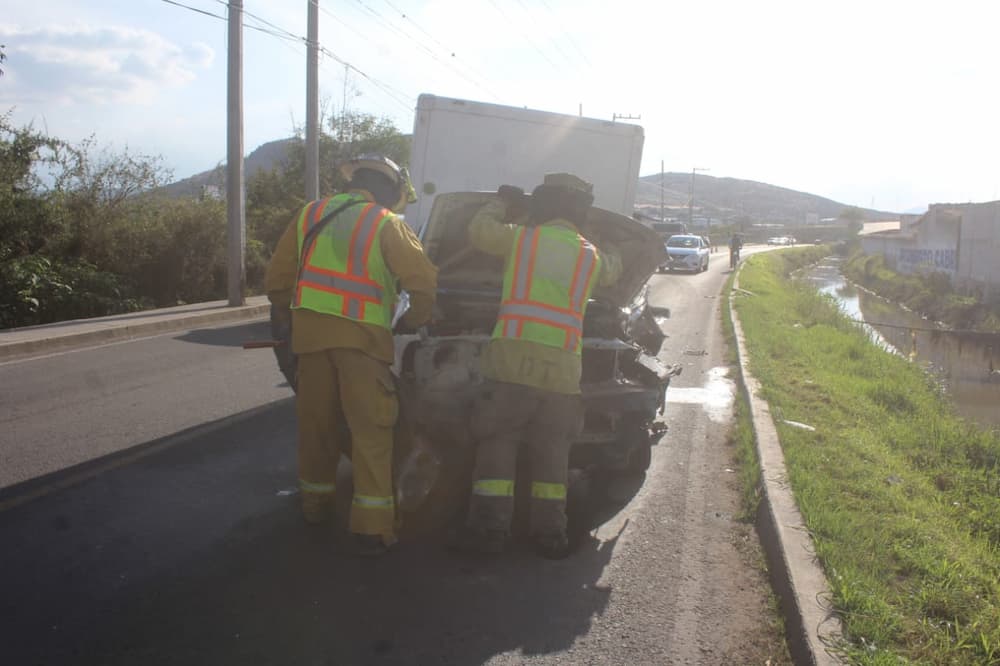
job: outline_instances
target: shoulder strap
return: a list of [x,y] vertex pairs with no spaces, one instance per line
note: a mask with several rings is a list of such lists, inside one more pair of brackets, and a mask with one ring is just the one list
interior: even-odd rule
[[332,212],[326,214],[315,224],[309,229],[304,238],[299,258],[299,264],[297,273],[296,284],[301,280],[301,276],[304,266],[304,257],[308,254],[308,249],[322,230],[339,214],[354,205],[367,202],[355,201],[349,201],[335,208]]

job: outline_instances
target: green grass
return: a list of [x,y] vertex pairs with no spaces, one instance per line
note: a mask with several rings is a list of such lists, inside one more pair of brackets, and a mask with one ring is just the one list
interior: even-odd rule
[[[831,300],[785,277],[793,270],[818,258],[819,248],[764,253],[747,258],[739,285],[754,295],[735,295],[735,305],[747,338],[751,367],[775,415],[793,490],[815,543],[851,643],[847,651],[853,664],[1000,664],[1000,435],[978,429],[957,417],[934,384],[918,367],[871,344],[863,332],[844,318]],[[787,425],[782,418],[815,426],[815,433]],[[737,442],[747,436],[737,427]]]

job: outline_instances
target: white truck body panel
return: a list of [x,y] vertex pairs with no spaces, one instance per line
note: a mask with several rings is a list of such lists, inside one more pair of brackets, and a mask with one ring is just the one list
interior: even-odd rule
[[528,192],[541,183],[545,173],[570,172],[594,184],[595,206],[628,216],[633,214],[644,136],[642,126],[422,94],[419,98],[415,116],[410,170],[419,201],[406,207],[405,219],[417,230],[422,229],[430,214],[436,193],[494,191],[502,184],[516,185]]

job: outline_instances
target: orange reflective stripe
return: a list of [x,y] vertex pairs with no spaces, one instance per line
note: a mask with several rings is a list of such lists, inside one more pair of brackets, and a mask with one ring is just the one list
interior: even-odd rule
[[[296,289],[296,301],[301,302],[302,291],[304,287],[338,295],[343,298],[342,313],[356,319],[364,319],[366,303],[382,304],[383,291],[380,285],[370,278],[367,268],[368,258],[381,220],[389,213],[375,203],[368,203],[355,220],[347,251],[347,272],[343,273],[312,264],[312,258],[318,238],[305,250],[302,275]],[[303,215],[303,233],[307,232],[309,228],[320,220],[329,200],[325,200],[321,207],[314,202],[308,206]]]
[[379,228],[379,224],[383,218],[391,213],[387,210],[382,208],[381,215],[374,216],[370,222],[367,231],[368,235],[364,247],[362,261],[363,265],[367,267],[370,253],[376,237],[376,232]]

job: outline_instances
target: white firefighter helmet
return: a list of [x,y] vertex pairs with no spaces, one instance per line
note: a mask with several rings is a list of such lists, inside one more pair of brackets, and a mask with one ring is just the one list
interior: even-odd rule
[[400,213],[408,203],[413,203],[417,201],[416,193],[411,183],[407,169],[399,166],[393,161],[383,155],[374,153],[366,153],[340,163],[339,170],[342,176],[348,181],[352,180],[355,172],[360,169],[372,170],[382,174],[398,187],[399,197],[396,204],[390,207],[395,213]]

